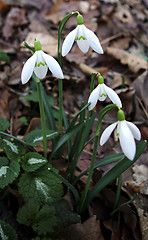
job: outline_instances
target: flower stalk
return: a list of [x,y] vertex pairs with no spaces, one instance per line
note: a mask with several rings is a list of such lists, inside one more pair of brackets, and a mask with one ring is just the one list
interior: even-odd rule
[[44,156],[47,160],[47,143],[46,132],[45,117],[44,107],[43,104],[41,90],[40,80],[36,75],[37,89],[38,93],[39,105],[40,110],[41,124],[43,139],[43,146],[44,152]]

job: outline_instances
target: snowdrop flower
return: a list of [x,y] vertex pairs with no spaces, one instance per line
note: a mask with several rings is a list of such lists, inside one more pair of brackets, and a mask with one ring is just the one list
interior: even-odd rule
[[98,78],[98,86],[94,89],[90,95],[89,100],[88,98],[88,103],[92,103],[89,106],[89,110],[92,110],[96,105],[98,100],[103,101],[105,100],[107,96],[111,99],[110,100],[120,108],[122,107],[122,104],[120,99],[116,92],[109,87],[104,84],[104,80],[102,76],[100,75]]
[[35,53],[28,59],[24,65],[22,72],[21,77],[22,84],[26,84],[29,80],[34,72],[36,76],[40,79],[42,79],[46,76],[48,69],[49,68],[53,75],[58,78],[62,79],[64,78],[63,73],[60,66],[56,60],[52,57],[42,51],[41,43],[36,39],[34,43]]
[[118,121],[112,124],[105,129],[100,139],[100,145],[102,146],[109,138],[111,134],[117,125],[117,136],[119,139],[122,150],[126,157],[130,160],[134,160],[134,159],[136,152],[136,146],[134,138],[137,140],[140,140],[141,138],[141,134],[139,130],[134,124],[130,122],[125,120],[125,116],[123,111],[120,109],[118,112]]
[[88,52],[89,48],[89,46],[96,52],[102,54],[103,54],[103,50],[101,46],[100,42],[96,35],[84,25],[83,16],[80,14],[78,14],[77,18],[77,22],[78,26],[72,31],[68,34],[63,43],[62,50],[62,56],[66,56],[69,52],[70,51],[75,40],[76,40],[78,46],[83,53],[84,53]]

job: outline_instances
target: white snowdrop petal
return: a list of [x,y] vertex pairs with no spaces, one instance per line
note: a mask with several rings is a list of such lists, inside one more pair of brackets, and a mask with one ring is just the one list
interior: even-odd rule
[[116,92],[109,87],[104,84],[104,87],[105,91],[112,102],[118,106],[120,108],[122,108],[122,104],[120,99]]
[[29,80],[31,77],[32,76],[36,61],[37,57],[37,52],[35,52],[26,62],[24,65],[23,70],[22,68],[21,78],[22,84],[26,84]]
[[100,88],[98,97],[99,101],[104,101],[106,99],[107,95],[105,91],[104,84],[99,84]]
[[89,44],[87,40],[86,41],[86,37],[84,31],[84,24],[78,26],[76,41],[78,46],[83,53],[84,53],[88,52],[89,48]]
[[77,44],[80,50],[84,53],[88,52],[89,48],[89,44],[87,40],[83,40],[82,38],[79,40],[77,40]]
[[88,103],[91,103],[88,108],[90,109],[88,110],[91,110],[95,107],[98,100],[99,90],[99,84],[91,93],[88,100]]
[[97,36],[90,30],[86,27],[84,25],[84,32],[88,42],[92,49],[96,52],[100,54],[103,54],[104,53],[99,40]]
[[100,141],[100,145],[102,146],[105,142],[106,144],[106,142],[109,138],[111,134],[117,125],[118,122],[116,122],[112,124],[105,129],[101,136]]
[[64,77],[62,70],[60,66],[56,60],[54,58],[43,52],[42,51],[42,55],[45,61],[45,62],[48,66],[53,75],[58,78],[63,79]]
[[46,76],[48,69],[47,65],[44,66],[40,65],[39,67],[35,67],[34,70],[34,72],[39,79],[42,79]]
[[76,28],[67,35],[63,43],[62,48],[62,55],[63,57],[67,55],[71,49],[72,46],[76,38],[78,26]]
[[133,160],[135,156],[136,150],[136,146],[134,138],[131,131],[130,130],[126,122],[127,121],[118,121],[119,127],[119,137],[120,143],[122,150],[125,155],[129,160]]
[[140,131],[135,124],[132,123],[128,121],[126,121],[126,122],[132,133],[135,139],[140,141],[141,137],[141,135]]

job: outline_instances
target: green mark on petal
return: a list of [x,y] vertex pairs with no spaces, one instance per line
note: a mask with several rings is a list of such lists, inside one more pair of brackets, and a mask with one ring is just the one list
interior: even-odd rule
[[102,93],[100,97],[104,97],[102,96],[106,97],[107,95],[103,93]]
[[86,40],[86,38],[82,36],[81,35],[78,39],[78,36],[76,40],[82,40],[80,39]]
[[41,62],[37,64],[36,62],[35,67],[39,67],[42,66],[40,65],[45,66],[45,64]]
[[119,135],[121,134],[117,133],[117,137],[121,136]]

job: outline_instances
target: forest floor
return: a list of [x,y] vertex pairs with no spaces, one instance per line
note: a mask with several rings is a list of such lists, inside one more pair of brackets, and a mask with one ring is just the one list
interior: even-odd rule
[[[21,72],[23,67],[23,63],[30,57],[30,52],[23,45],[24,40],[32,47],[36,37],[41,41],[43,50],[44,51],[57,59],[58,35],[58,30],[59,24],[65,15],[76,10],[83,14],[84,20],[84,24],[98,36],[104,51],[104,55],[99,55],[90,49],[88,53],[83,54],[75,43],[67,57],[62,58],[62,67],[64,74],[63,86],[64,94],[64,107],[69,119],[70,119],[80,110],[81,102],[87,103],[90,92],[91,72],[100,72],[104,79],[106,84],[117,92],[122,101],[126,119],[136,124],[140,130],[142,135],[142,139],[148,140],[148,39],[148,0],[103,0],[99,1],[95,0],[82,1],[60,0],[0,0],[0,32],[1,36],[0,41],[0,50],[5,52],[10,58],[8,62],[0,61],[0,117],[7,119],[11,122],[10,133],[17,137],[23,138],[33,125],[38,124],[39,112],[37,105],[33,100],[29,101],[24,97],[29,94],[31,81],[25,85],[21,85]],[[92,217],[83,223],[80,231],[80,225],[68,231],[78,232],[73,240],[79,239],[122,240],[148,240],[148,152],[145,150],[141,157],[135,162],[133,166],[124,173],[122,177],[122,186],[121,203],[138,193],[137,199],[131,204],[121,209],[120,214],[120,218],[106,220],[108,215],[106,205],[111,205],[115,193],[108,187],[104,189],[99,197],[93,201],[91,208]],[[113,135],[103,147],[98,147],[98,151],[97,162],[104,157],[114,153],[121,152],[119,141]],[[48,72],[46,78],[42,81],[46,91],[50,95],[54,105],[58,107],[58,81]],[[81,156],[78,165],[79,172],[89,167],[93,145],[89,144]],[[64,40],[67,34],[76,27],[76,17],[74,16],[67,22],[62,35],[62,40]],[[116,121],[116,115],[111,112],[104,118],[101,131],[110,124]],[[93,181],[97,181],[99,174],[103,175],[114,165],[110,164],[96,170]],[[104,102],[99,102],[96,109],[98,116],[100,110],[109,102],[109,98]],[[87,183],[84,177],[82,184]],[[101,220],[101,228],[97,225]],[[90,231],[90,225],[94,232]]]

